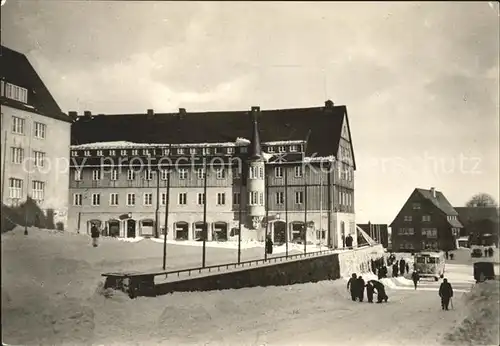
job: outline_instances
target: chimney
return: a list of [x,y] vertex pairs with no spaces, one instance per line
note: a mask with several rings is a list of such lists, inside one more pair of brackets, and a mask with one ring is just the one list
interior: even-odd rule
[[148,119],[152,119],[154,116],[154,110],[152,109],[147,109],[147,117]]
[[184,115],[186,115],[186,109],[184,108],[179,108],[179,118],[182,119],[183,119]]
[[75,111],[69,111],[68,114],[69,117],[73,119],[76,119],[78,117],[78,113]]
[[434,187],[431,187],[430,190],[433,198],[436,198],[436,192]]
[[88,117],[87,118],[91,117],[92,114],[91,111],[84,111],[84,117]]
[[334,107],[334,105],[333,101],[329,100],[325,101],[325,108],[330,109]]

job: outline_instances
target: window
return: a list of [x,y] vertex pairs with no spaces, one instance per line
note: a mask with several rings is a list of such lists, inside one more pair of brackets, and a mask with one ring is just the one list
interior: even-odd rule
[[82,194],[78,193],[74,193],[76,194],[73,194],[73,205],[76,206],[81,206],[82,204]]
[[88,156],[87,157],[91,156],[91,154],[90,150],[85,150],[84,152],[84,156]]
[[304,201],[304,195],[302,191],[299,191],[295,192],[295,203],[298,204],[302,204]]
[[399,228],[398,231],[398,235],[414,235],[414,228]]
[[203,193],[198,193],[197,197],[197,201],[198,205],[203,205],[205,202],[205,194]]
[[302,177],[303,173],[303,171],[302,166],[297,166],[294,168],[295,172],[295,177]]
[[202,149],[202,153],[203,155],[207,155],[210,154],[210,148],[205,147],[203,148]]
[[171,151],[167,148],[168,149],[163,149],[162,152],[163,156],[168,156],[170,152]]
[[127,150],[120,150],[120,155],[123,156],[127,156]]
[[234,148],[233,147],[229,147],[228,149],[227,147],[227,153],[229,154],[233,154],[234,152]]
[[41,181],[37,181],[36,180],[32,181],[32,199],[39,202],[44,200],[44,197],[45,183]]
[[10,83],[6,83],[6,97],[23,103],[27,103],[28,93],[26,88],[24,88],[14,85]]
[[259,194],[259,205],[264,205],[264,195],[261,191]]
[[137,149],[133,149],[131,152],[131,153],[133,156],[137,156],[138,154],[138,150]]
[[94,193],[93,195],[92,193],[92,198],[91,205],[94,206],[100,206],[100,194],[98,193]]
[[404,221],[407,222],[411,222],[412,220],[412,216],[405,215],[404,217]]
[[[437,241],[422,241],[422,248],[425,249],[438,249],[438,245]],[[430,261],[435,261],[435,259],[433,258],[427,258],[427,263],[434,263]]]
[[148,181],[153,179],[153,174],[152,170],[149,169],[145,171],[145,180],[149,180]]
[[161,193],[160,204],[163,206],[165,206],[167,202],[167,193]]
[[217,193],[217,205],[225,205],[225,193]]
[[293,152],[297,152],[298,150],[298,149],[297,145],[291,145],[290,147],[290,151]]
[[253,191],[248,193],[248,197],[249,205],[258,205],[258,192]]
[[191,155],[196,155],[197,151],[196,148],[190,148],[189,151]]
[[220,168],[216,170],[216,175],[217,179],[224,179],[225,177],[225,172],[224,168]]
[[77,168],[74,172],[74,180],[77,181],[81,181],[82,179],[82,171],[78,169]]
[[283,171],[282,167],[275,167],[275,177],[278,178],[282,178],[283,176]]
[[404,242],[400,244],[400,249],[405,249],[410,250],[414,249],[414,247],[412,243],[406,242]]
[[233,192],[233,204],[238,205],[241,203],[241,199],[240,201],[241,196],[239,192],[235,192],[234,194]]
[[248,148],[246,147],[240,147],[240,153],[247,153],[248,152]]
[[151,156],[150,150],[148,149],[143,149],[143,155],[147,156]]
[[275,148],[273,146],[269,146],[267,149],[268,152],[270,153],[274,153],[275,152]]
[[127,179],[130,180],[134,180],[135,178],[135,171],[131,169],[130,168],[127,172]]
[[264,172],[262,167],[255,166],[251,166],[250,169],[249,173],[250,179],[256,179],[263,178],[263,174]]
[[111,206],[115,206],[119,205],[118,197],[118,193],[111,193],[110,196],[110,204]]
[[116,181],[118,178],[118,170],[114,169],[111,172],[111,180]]
[[417,210],[421,209],[421,207],[420,203],[413,203],[413,209]]
[[279,146],[278,148],[278,152],[281,153],[285,152],[286,150],[285,146]]
[[115,156],[116,155],[116,151],[114,150],[109,150],[108,154],[109,152],[109,156]]
[[34,151],[34,165],[37,167],[44,167],[45,159],[45,153],[43,152],[38,151]]
[[284,192],[277,192],[276,195],[276,204],[280,205],[284,204]]
[[169,171],[165,169],[161,171],[161,178],[162,180],[166,180],[168,179]]
[[78,151],[71,151],[71,156],[74,157],[78,157]]
[[183,180],[187,178],[187,169],[183,168],[180,168],[178,171],[179,175],[179,179],[182,179]]
[[241,173],[240,168],[237,168],[233,170],[233,177],[237,179],[241,178]]
[[429,215],[422,215],[422,221],[425,222],[430,222],[431,220],[431,216]]
[[19,117],[13,116],[12,119],[12,132],[14,133],[23,135],[24,133],[25,123],[25,119]]
[[198,168],[197,171],[197,178],[200,179],[204,179],[206,175],[205,169],[203,168]]
[[178,148],[177,151],[178,156],[179,155],[183,155],[185,151],[184,152],[184,148]]
[[15,178],[10,178],[9,181],[9,197],[12,199],[20,199],[22,196],[23,180]]
[[428,238],[437,238],[437,228],[422,228],[422,236],[424,236]]
[[128,193],[127,196],[127,206],[135,206],[135,201],[136,203],[135,199],[136,199],[135,193]]
[[20,164],[23,162],[24,156],[24,149],[22,148],[15,147],[11,147],[11,162],[15,164]]
[[153,203],[153,194],[151,193],[144,193],[143,202],[145,206],[151,206]]
[[46,135],[46,125],[42,123],[36,122],[34,124],[34,136],[39,139],[45,139]]
[[99,169],[95,169],[94,171],[93,169],[93,173],[92,176],[94,181],[100,180],[101,178],[101,171]]
[[259,178],[262,179],[264,178],[264,167],[260,167],[259,170]]
[[103,150],[97,150],[96,155],[99,156],[103,156]]
[[179,193],[178,198],[178,204],[181,205],[186,205],[187,203],[187,193]]

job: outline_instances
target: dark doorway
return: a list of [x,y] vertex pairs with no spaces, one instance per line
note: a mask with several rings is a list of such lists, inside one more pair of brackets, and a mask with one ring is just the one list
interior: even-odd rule
[[215,222],[214,225],[213,240],[218,241],[227,241],[228,239],[228,227],[226,222]]
[[118,220],[110,220],[108,223],[109,232],[109,236],[114,237],[118,237],[120,233],[120,224]]
[[175,239],[178,240],[188,240],[189,228],[189,226],[187,222],[177,222],[175,225]]
[[284,244],[286,241],[286,223],[282,221],[277,221],[275,222],[274,223],[274,238],[273,240],[275,244]]
[[304,223],[302,222],[293,222],[292,225],[292,242],[301,243],[305,238],[305,230]]
[[127,228],[127,238],[131,238],[136,236],[136,221],[132,219],[128,219],[126,222]]
[[194,227],[194,239],[197,240],[201,240],[205,239],[206,241],[206,231],[205,233],[206,227],[202,227],[204,226],[204,223],[200,221],[199,222],[195,222]]

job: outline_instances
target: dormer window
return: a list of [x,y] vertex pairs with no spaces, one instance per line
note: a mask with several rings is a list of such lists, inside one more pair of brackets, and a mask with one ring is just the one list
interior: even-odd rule
[[298,146],[296,145],[291,145],[290,147],[290,151],[293,152],[297,152],[298,150]]
[[196,148],[191,148],[190,147],[189,152],[191,155],[195,155],[196,153]]
[[116,151],[114,150],[109,150],[109,156],[115,156],[116,155]]
[[229,147],[228,149],[227,147],[227,153],[229,154],[233,154],[234,152],[234,148],[233,147]]
[[214,149],[214,153],[218,154],[218,153],[222,152],[220,150],[220,147],[215,147]]
[[73,157],[77,157],[78,155],[78,151],[71,151],[71,156]]
[[5,96],[8,98],[27,104],[28,92],[26,88],[23,88],[10,83],[6,83],[5,92]]
[[87,157],[91,155],[90,152],[90,150],[85,150],[84,152],[84,156],[88,156]]
[[165,156],[169,155],[170,151],[167,147],[166,149],[163,149],[162,152],[164,156]]
[[177,154],[182,155],[185,153],[184,148],[178,148],[177,150]]
[[240,152],[243,153],[247,153],[248,152],[248,148],[246,147],[240,147]]
[[274,153],[275,152],[275,148],[273,146],[269,146],[267,149],[269,153]]
[[150,156],[151,156],[151,154],[149,150],[148,149],[144,149],[143,151],[143,155]]
[[206,147],[205,146],[202,150],[203,155],[207,155],[210,154],[210,148]]
[[139,155],[138,154],[138,150],[137,149],[133,149],[132,151],[132,155],[135,156]]
[[97,150],[97,156],[103,156],[103,151],[101,150]]
[[279,146],[278,148],[278,152],[281,153],[285,152],[286,150],[285,146]]
[[126,156],[127,154],[127,150],[121,150],[120,153],[121,156]]

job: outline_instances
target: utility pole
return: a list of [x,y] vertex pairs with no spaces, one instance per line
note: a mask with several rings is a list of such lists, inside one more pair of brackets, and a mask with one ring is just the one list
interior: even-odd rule
[[289,234],[288,213],[288,167],[289,166],[285,165],[285,172],[284,176],[285,182],[285,192],[284,190],[285,196],[285,234],[286,248],[285,246],[286,252],[285,256],[287,259],[288,255],[288,250]]
[[239,218],[238,229],[238,264],[240,264],[241,260],[241,241],[242,221],[242,214],[243,216],[242,210],[243,206],[242,206],[243,186],[243,181],[242,174],[240,174],[240,178],[239,207],[239,213],[238,220]]
[[159,214],[160,194],[160,168],[158,164],[156,171],[156,183],[157,187],[156,192],[157,197],[156,200],[155,221],[155,238],[159,238],[160,229],[159,220]]
[[166,270],[167,245],[168,220],[169,214],[170,190],[171,172],[169,166],[167,169],[167,182],[166,191],[165,212],[165,222],[164,231],[163,252],[163,270]]
[[267,261],[267,240],[269,229],[269,170],[265,169],[266,176],[265,179],[265,183],[266,203],[266,227],[264,241],[264,260]]
[[203,209],[203,233],[202,264],[202,268],[205,268],[206,264],[206,241],[208,232],[207,221],[206,219],[207,215],[207,178],[208,174],[206,161],[205,159],[204,168],[204,176]]
[[307,192],[308,187],[306,173],[306,167],[308,167],[304,165],[304,170],[303,174],[304,178],[304,254],[308,253],[307,252],[307,196],[308,190]]

